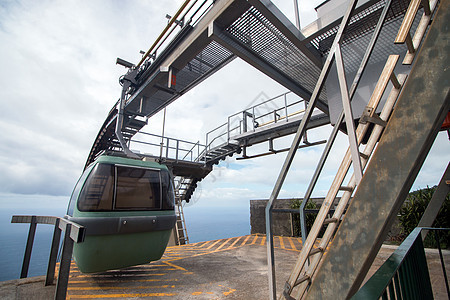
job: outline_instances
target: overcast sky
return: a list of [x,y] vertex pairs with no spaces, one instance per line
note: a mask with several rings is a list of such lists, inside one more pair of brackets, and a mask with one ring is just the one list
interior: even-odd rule
[[[92,144],[107,114],[120,95],[118,79],[127,70],[115,64],[116,56],[137,63],[140,58],[139,50],[147,50],[166,24],[165,15],[174,13],[182,1],[106,1],[0,0],[0,104],[0,201],[14,195],[48,195],[68,198],[82,170]],[[237,58],[223,69],[168,107],[165,131],[166,135],[187,140],[204,142],[206,132],[225,122],[228,116],[245,108],[257,100],[278,95],[287,90]],[[248,207],[248,200],[269,197],[285,156],[280,154],[257,159],[236,162],[233,157],[217,166],[212,174],[202,182],[194,196],[196,205],[211,206],[231,205]],[[322,149],[320,146],[299,151],[282,192],[283,197],[303,196]],[[437,183],[450,158],[447,135],[441,132],[421,174],[415,184],[416,188]],[[341,136],[316,194],[323,197],[333,177],[332,167],[337,167],[347,139]],[[313,7],[322,1],[301,1],[301,18],[303,26],[314,20],[315,14]],[[160,114],[149,120],[147,131],[161,134],[162,118]],[[293,2],[277,0],[275,4],[293,20]],[[311,141],[326,138],[330,128],[326,128],[310,133]],[[292,137],[276,142],[279,148],[289,145]],[[252,151],[267,151],[267,144]]]

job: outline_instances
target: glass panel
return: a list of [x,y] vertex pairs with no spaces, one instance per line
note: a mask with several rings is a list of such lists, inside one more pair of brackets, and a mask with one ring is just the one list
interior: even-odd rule
[[92,167],[91,167],[86,170],[83,173],[79,179],[72,193],[69,203],[67,213],[67,215],[72,216],[73,216],[74,208],[76,203],[82,187],[86,179],[86,178],[90,173],[92,169]]
[[162,170],[161,175],[163,190],[162,209],[165,210],[169,210],[174,209],[174,190],[171,178],[168,172],[167,171],[163,171]]
[[160,209],[161,199],[161,188],[159,171],[136,168],[130,168],[117,166],[117,181],[116,196],[115,209],[139,210],[154,209]]
[[114,181],[113,165],[105,164],[97,164],[92,171],[87,180],[81,192],[78,202],[78,209],[81,211],[112,210],[113,191]]

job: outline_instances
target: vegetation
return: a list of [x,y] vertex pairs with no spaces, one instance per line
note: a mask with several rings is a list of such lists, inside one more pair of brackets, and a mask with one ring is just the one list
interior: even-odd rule
[[[293,217],[293,222],[294,236],[301,236],[300,218],[300,214],[294,214]],[[306,220],[306,224],[308,231],[308,233],[312,226],[317,215],[317,213],[307,213],[306,215],[305,213]],[[291,209],[299,209],[301,205],[302,201],[301,199],[292,199],[291,205]],[[319,206],[314,202],[310,200],[309,200],[305,207],[305,209],[319,209]]]
[[[423,214],[437,187],[429,187],[412,192],[408,195],[399,213],[399,220],[401,228],[401,234],[405,237],[417,226]],[[450,194],[447,194],[446,198],[432,227],[443,228],[450,228]],[[439,231],[441,248],[450,248],[450,231]],[[424,247],[437,247],[434,235],[434,233],[430,232],[424,242]]]

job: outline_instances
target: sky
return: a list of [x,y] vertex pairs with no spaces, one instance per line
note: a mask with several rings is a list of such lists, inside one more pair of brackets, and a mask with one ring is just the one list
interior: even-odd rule
[[[11,204],[11,199],[23,199],[14,203],[20,206],[39,204],[47,197],[65,205],[78,178],[81,174],[92,144],[109,111],[120,96],[119,78],[127,70],[114,63],[117,57],[136,63],[141,59],[140,49],[146,51],[167,23],[166,14],[174,14],[182,1],[110,1],[0,0],[0,129],[0,208]],[[165,135],[204,144],[206,132],[225,122],[228,116],[244,109],[258,101],[284,93],[286,89],[238,58],[182,97],[167,108]],[[237,206],[249,208],[249,199],[267,199],[270,195],[286,153],[250,160],[237,161],[232,157],[215,167],[213,172],[201,182],[189,205],[203,207]],[[301,197],[304,193],[323,147],[317,146],[299,151],[281,192],[280,197]],[[413,188],[432,186],[438,182],[450,158],[447,133],[440,133]],[[340,136],[316,191],[315,196],[325,196],[347,143],[346,136]],[[322,1],[301,1],[300,10],[302,27],[315,19],[314,7]],[[158,134],[162,131],[162,113],[150,119],[146,131]],[[293,1],[273,1],[294,23]],[[310,141],[322,140],[328,136],[331,126],[309,132]],[[276,141],[276,147],[283,148],[290,145],[293,136]],[[253,153],[267,152],[267,144],[252,148]]]

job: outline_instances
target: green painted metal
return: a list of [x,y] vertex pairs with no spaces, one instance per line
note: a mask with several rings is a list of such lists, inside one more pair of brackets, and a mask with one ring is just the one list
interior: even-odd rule
[[73,255],[76,263],[81,272],[86,273],[102,272],[102,271],[122,268],[135,265],[143,264],[160,259],[165,250],[172,230],[116,235],[86,236],[84,243],[80,244],[74,244]]
[[[73,256],[75,261],[80,271],[84,273],[93,273],[122,268],[146,263],[160,259],[166,248],[173,229],[157,230],[150,230],[142,232],[90,235],[88,227],[84,242],[79,244],[74,243]],[[121,210],[101,211],[80,211],[77,205],[73,205],[73,218],[93,218],[97,219],[108,218],[124,218],[162,216],[175,216],[175,209],[165,210],[132,210],[125,211]],[[90,173],[93,168],[96,164],[109,164],[141,168],[149,168],[161,170],[167,170],[167,166],[151,161],[145,161],[113,156],[100,156],[85,172]],[[83,174],[80,180],[85,181],[80,183],[81,187],[72,198],[77,199],[85,184],[89,177]]]
[[433,299],[432,288],[422,241],[420,233],[423,228],[416,228],[388,259],[366,283],[351,299],[357,300],[360,299],[378,299],[381,297],[386,300],[388,292],[390,299]]
[[147,168],[151,168],[162,169],[167,170],[167,167],[154,161],[145,161],[138,159],[133,159],[122,157],[117,156],[103,155],[98,158],[95,162],[96,163],[103,163],[116,164],[130,166]]

